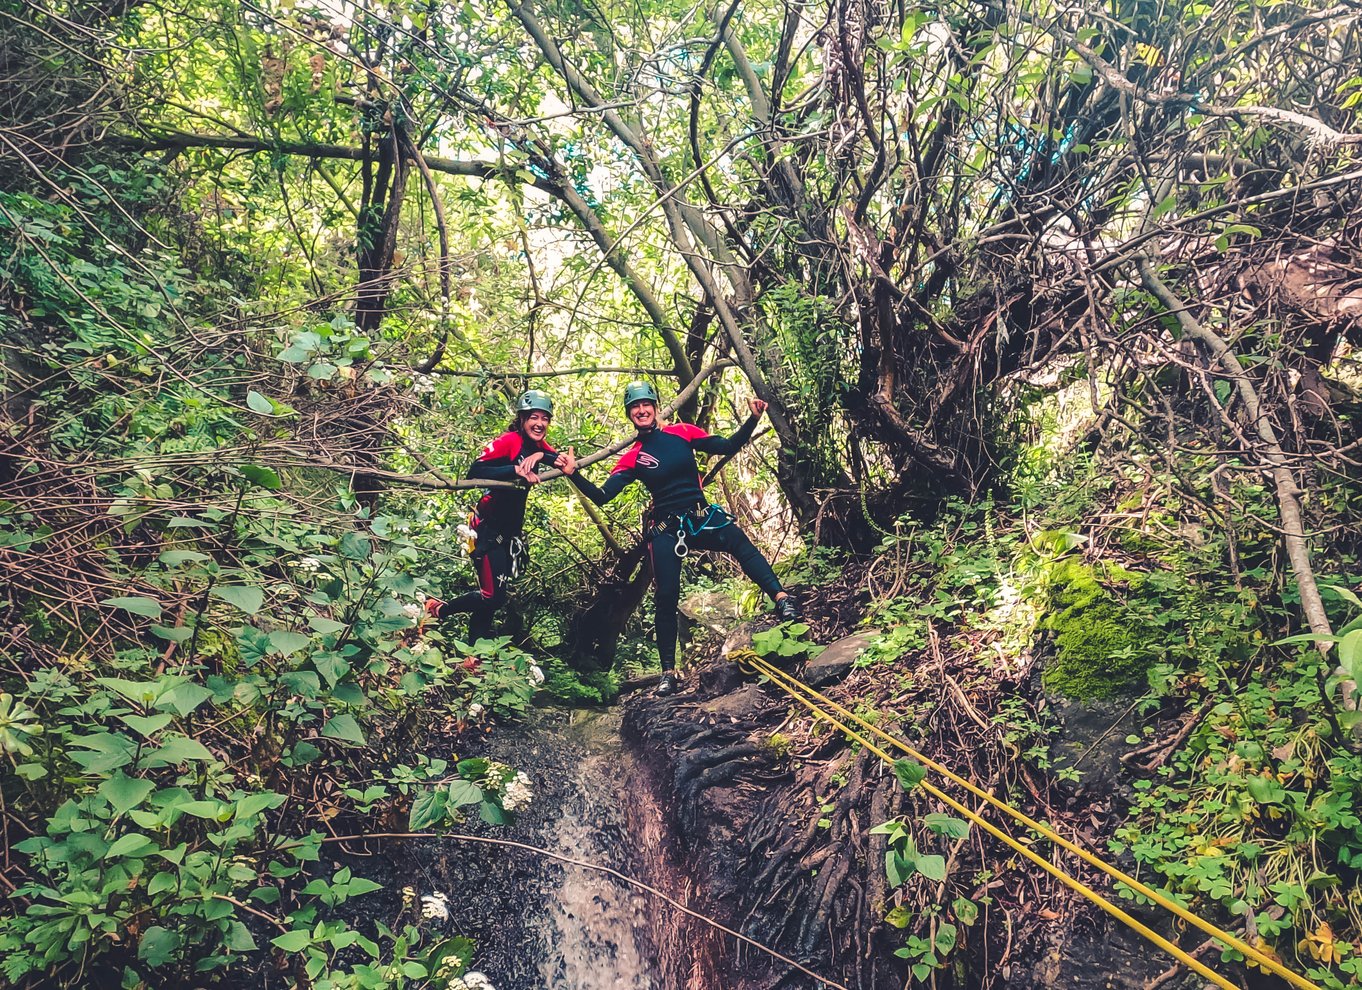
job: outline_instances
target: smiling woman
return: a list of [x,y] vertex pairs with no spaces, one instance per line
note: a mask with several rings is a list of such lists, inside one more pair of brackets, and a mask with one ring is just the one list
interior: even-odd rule
[[655,633],[663,675],[657,693],[667,695],[676,690],[675,657],[682,564],[691,549],[717,551],[732,555],[747,576],[772,598],[778,619],[788,621],[800,618],[796,602],[783,588],[766,559],[726,511],[706,500],[694,452],[731,456],[748,442],[768,404],[758,399],[749,400],[750,416],[731,437],[717,437],[690,423],[660,424],[657,413],[658,394],[651,384],[637,380],[626,387],[623,400],[625,411],[638,433],[636,442],[620,457],[605,485],[599,488],[584,479],[574,479],[582,492],[599,506],[607,503],[635,480],[642,482],[653,499],[644,527],[655,580]]
[[529,487],[539,483],[539,467],[561,469],[576,485],[574,451],[559,452],[545,441],[553,414],[553,401],[545,392],[531,389],[521,394],[515,404],[515,415],[506,432],[484,446],[468,474],[471,479],[524,482],[524,487],[489,489],[480,500],[469,521],[474,534],[472,556],[478,587],[446,603],[434,598],[427,602],[428,611],[442,619],[464,612],[471,613],[468,640],[470,644],[489,637],[495,613],[505,602],[509,583],[518,575],[524,556],[523,525]]

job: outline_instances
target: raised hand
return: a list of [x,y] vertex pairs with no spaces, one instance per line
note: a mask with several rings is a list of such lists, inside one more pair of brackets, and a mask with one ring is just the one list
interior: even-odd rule
[[761,416],[768,409],[768,402],[755,398],[749,399],[749,408],[754,416]]
[[567,452],[560,452],[555,461],[555,466],[559,469],[566,475],[570,475],[574,473],[576,469],[575,447],[570,447]]

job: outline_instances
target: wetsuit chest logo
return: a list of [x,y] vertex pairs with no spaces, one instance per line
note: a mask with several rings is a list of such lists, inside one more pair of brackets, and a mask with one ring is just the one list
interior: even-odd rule
[[639,467],[647,469],[654,469],[658,467],[660,462],[654,455],[646,452],[640,452],[637,456],[636,463]]

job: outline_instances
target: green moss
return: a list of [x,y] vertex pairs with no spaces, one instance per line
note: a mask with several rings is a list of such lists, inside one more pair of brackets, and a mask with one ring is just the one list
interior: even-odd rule
[[1143,685],[1145,672],[1156,656],[1140,642],[1140,625],[1112,592],[1111,586],[1123,584],[1133,590],[1141,584],[1141,576],[1111,563],[1093,567],[1076,560],[1058,561],[1047,579],[1048,614],[1040,625],[1054,634],[1055,655],[1042,672],[1042,683],[1047,691],[1075,698],[1111,698]]

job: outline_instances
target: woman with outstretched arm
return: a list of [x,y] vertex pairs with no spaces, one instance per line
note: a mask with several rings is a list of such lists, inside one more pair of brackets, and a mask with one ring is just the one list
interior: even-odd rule
[[484,446],[467,474],[470,479],[524,483],[513,488],[497,487],[486,490],[470,520],[475,537],[471,556],[479,586],[447,602],[432,598],[425,603],[428,613],[441,619],[463,612],[470,612],[469,644],[490,637],[495,613],[506,602],[506,587],[518,574],[524,553],[522,534],[529,487],[539,483],[539,466],[561,468],[576,483],[573,452],[558,452],[545,440],[553,413],[552,399],[540,390],[527,390],[515,401],[515,416],[506,432]]
[[768,562],[726,512],[705,498],[695,452],[725,455],[735,453],[750,440],[767,403],[756,399],[749,400],[751,415],[731,437],[714,436],[693,425],[682,423],[662,425],[657,418],[658,394],[648,382],[632,382],[625,388],[624,410],[639,434],[634,444],[622,454],[605,484],[599,488],[577,475],[578,488],[599,506],[611,500],[633,481],[642,482],[654,499],[645,528],[654,575],[656,638],[663,675],[657,690],[663,696],[676,689],[675,660],[682,563],[689,550],[712,550],[731,554],[746,575],[774,600],[776,615],[783,621],[800,618],[797,602],[784,590]]

